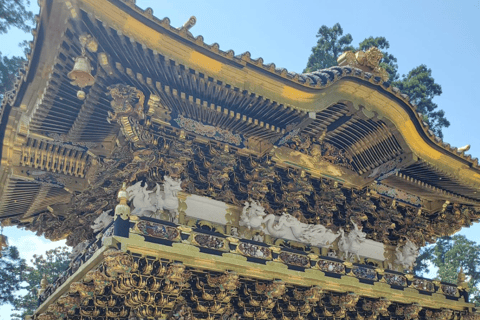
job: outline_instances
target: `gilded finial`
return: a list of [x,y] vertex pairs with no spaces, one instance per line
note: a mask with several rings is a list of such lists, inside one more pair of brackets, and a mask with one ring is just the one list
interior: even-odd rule
[[124,220],[128,220],[130,216],[130,208],[127,203],[128,198],[128,194],[126,188],[126,183],[124,182],[121,189],[118,194],[118,197],[119,203],[115,208],[115,221],[119,216]]
[[457,285],[458,287],[468,291],[468,284],[466,281],[466,276],[464,272],[462,265],[458,274],[457,283]]
[[48,281],[46,275],[47,274],[43,274],[43,276],[40,283],[40,289],[38,291],[38,296],[42,295],[45,291],[47,287],[48,283]]
[[383,53],[376,47],[371,47],[365,52],[361,50],[356,52],[350,51],[344,52],[337,60],[338,66],[345,66],[347,65],[358,68],[366,72],[369,72],[382,79],[382,81],[386,81],[389,79],[389,75],[387,71],[379,65],[383,57]]

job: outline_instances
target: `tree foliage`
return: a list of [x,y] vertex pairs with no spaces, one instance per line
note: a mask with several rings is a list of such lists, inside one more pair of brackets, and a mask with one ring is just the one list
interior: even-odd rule
[[39,287],[43,275],[46,275],[48,283],[53,283],[56,278],[65,270],[67,269],[70,261],[69,256],[70,252],[68,247],[59,247],[58,248],[46,251],[45,255],[34,255],[32,261],[31,259],[32,266],[28,265],[25,268],[23,274],[23,281],[26,283],[21,287],[27,291],[25,295],[15,298],[13,302],[14,310],[13,319],[24,319],[26,315],[32,315],[37,307],[37,299]]
[[22,278],[21,279],[22,272],[25,267],[25,261],[19,257],[19,253],[17,248],[13,246],[9,246],[4,249],[1,253],[0,260],[0,305],[8,303],[13,303],[14,299],[14,293],[21,288],[21,284]]
[[22,66],[25,61],[23,57],[14,56],[10,58],[2,55],[0,51],[0,102],[3,97],[4,93],[8,91],[13,89],[13,87],[18,69]]
[[354,38],[349,34],[343,35],[343,30],[339,23],[337,23],[331,29],[324,25],[320,28],[316,36],[318,38],[317,45],[312,48],[312,53],[308,60],[307,66],[304,72],[310,72],[330,67],[336,65],[336,61],[340,54],[346,51],[355,49],[350,45]]
[[407,75],[403,75],[401,80],[393,82],[392,84],[400,89],[404,93],[408,95],[413,103],[417,105],[417,111],[421,113],[427,117],[427,121],[430,127],[438,136],[443,137],[441,130],[443,127],[447,127],[450,125],[449,121],[445,118],[445,114],[443,110],[437,110],[438,106],[437,104],[433,102],[433,97],[442,95],[442,89],[440,85],[435,82],[432,76],[432,71],[427,66],[423,64],[411,70]]
[[33,13],[26,8],[30,5],[30,1],[26,0],[0,0],[0,34],[7,33],[11,27],[15,27],[26,32],[30,31],[31,27],[30,23],[33,19]]
[[457,283],[458,273],[462,267],[469,285],[470,301],[480,307],[480,245],[473,241],[468,240],[464,235],[456,235],[452,237],[443,237],[438,239],[435,245],[424,248],[417,259],[417,265],[415,271],[417,275],[422,275],[424,272],[429,273],[429,266],[438,268],[438,278],[442,281],[450,283]]
[[[0,0],[0,35],[7,33],[12,26],[26,32],[30,31],[33,21],[33,13],[27,9],[30,3],[28,0]],[[5,92],[12,89],[17,71],[24,62],[26,60],[22,57],[17,56],[9,57],[3,56],[1,51],[0,54],[0,103],[3,98]],[[25,46],[24,42],[19,45],[21,46]]]
[[450,126],[449,121],[445,118],[445,114],[443,110],[438,110],[438,106],[432,101],[436,96],[440,96],[442,92],[441,86],[437,84],[432,76],[432,70],[423,64],[413,69],[406,75],[399,76],[398,71],[397,58],[387,51],[391,46],[385,37],[369,37],[360,42],[357,47],[352,46],[353,39],[350,34],[343,35],[343,30],[339,23],[330,28],[324,25],[320,28],[317,34],[318,40],[316,46],[312,48],[312,52],[308,60],[306,68],[303,72],[311,72],[337,65],[337,59],[343,52],[348,51],[368,50],[372,46],[378,47],[383,53],[383,58],[380,65],[387,70],[390,76],[389,80],[393,86],[398,87],[401,91],[409,96],[413,103],[417,105],[417,111],[424,115],[424,119],[435,134],[442,138],[442,128]]

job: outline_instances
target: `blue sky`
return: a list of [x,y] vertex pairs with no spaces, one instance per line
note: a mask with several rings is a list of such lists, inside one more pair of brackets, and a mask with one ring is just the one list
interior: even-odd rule
[[[339,21],[345,32],[352,34],[355,45],[370,36],[385,36],[390,43],[389,52],[398,57],[399,73],[403,74],[422,63],[431,68],[436,82],[442,86],[443,94],[434,100],[445,112],[452,125],[444,130],[444,141],[458,147],[471,144],[470,153],[475,157],[480,157],[480,142],[478,136],[478,129],[480,125],[480,105],[478,99],[480,88],[480,0],[456,1],[439,0],[419,1],[293,1],[280,0],[274,1],[218,1],[178,0],[174,1],[146,0],[137,0],[137,5],[143,8],[151,7],[158,18],[169,17],[173,26],[179,27],[193,15],[197,17],[197,23],[190,31],[195,35],[203,35],[206,43],[219,43],[222,50],[233,49],[237,55],[249,50],[253,58],[262,57],[266,63],[274,62],[277,67],[285,67],[290,71],[301,72],[304,68],[312,47],[316,44],[316,33],[321,25],[332,26]],[[10,238],[12,244],[18,245],[26,258],[56,246],[42,238],[37,238],[33,233],[6,227],[5,232]],[[0,51],[5,55],[22,54],[16,43],[24,39],[31,40],[31,35],[13,30],[7,35],[0,36]],[[478,223],[460,232],[470,239],[480,243],[480,226]],[[9,307],[0,307],[0,320],[9,319]],[[37,12],[36,0],[31,7]]]

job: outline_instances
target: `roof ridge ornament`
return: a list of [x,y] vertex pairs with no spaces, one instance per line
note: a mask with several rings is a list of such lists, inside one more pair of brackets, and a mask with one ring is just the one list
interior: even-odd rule
[[383,57],[383,53],[376,47],[372,47],[365,51],[360,50],[356,52],[351,51],[347,51],[343,53],[338,57],[337,62],[339,66],[350,66],[358,68],[366,72],[369,72],[382,79],[383,82],[388,81],[389,77],[388,72],[384,68],[379,65]]
[[188,21],[184,23],[182,27],[181,26],[180,31],[185,31],[185,32],[190,30],[196,23],[196,18],[195,16],[191,16],[188,20]]

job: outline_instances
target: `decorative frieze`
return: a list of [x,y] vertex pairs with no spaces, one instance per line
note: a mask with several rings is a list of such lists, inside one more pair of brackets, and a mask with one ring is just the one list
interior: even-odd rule
[[405,287],[407,286],[407,279],[406,277],[402,275],[385,272],[383,275],[383,280],[390,285],[400,286]]
[[211,235],[203,234],[194,234],[192,241],[193,244],[206,248],[215,250],[219,250],[228,251],[228,243],[226,239],[219,237]]
[[321,270],[325,272],[335,273],[340,274],[345,274],[345,266],[343,263],[335,261],[320,259],[317,262],[317,267]]
[[358,266],[354,266],[352,269],[352,271],[356,278],[374,281],[378,280],[377,279],[377,274],[375,270],[374,269]]
[[257,258],[261,259],[270,260],[272,259],[272,253],[270,249],[266,247],[250,243],[242,242],[238,245],[237,249],[240,253],[249,257]]
[[415,288],[422,291],[433,292],[435,292],[435,287],[432,281],[424,279],[413,279],[412,282],[411,287]]
[[293,265],[301,267],[309,267],[310,265],[310,261],[308,257],[304,255],[297,254],[284,251],[282,251],[279,255],[279,259],[283,262],[290,265]]
[[137,222],[135,226],[134,231],[146,236],[150,236],[151,237],[164,239],[172,241],[179,240],[180,233],[177,228],[158,223],[147,221],[142,220],[142,221]]
[[441,287],[442,292],[446,295],[451,296],[457,296],[458,294],[458,288],[455,286],[444,284],[442,284]]

